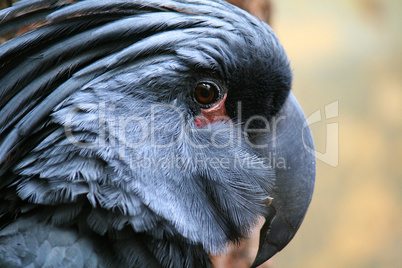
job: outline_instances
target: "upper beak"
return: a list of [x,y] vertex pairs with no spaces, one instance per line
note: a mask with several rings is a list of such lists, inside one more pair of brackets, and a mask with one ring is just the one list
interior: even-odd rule
[[274,158],[280,160],[280,165],[271,160],[271,163],[276,173],[276,180],[272,195],[273,199],[271,204],[268,208],[268,212],[265,217],[266,220],[260,232],[260,242],[258,252],[255,260],[251,267],[257,267],[269,259],[275,254],[286,246],[294,236],[301,224],[307,211],[309,205],[312,198],[315,180],[315,169],[316,165],[315,161],[313,139],[304,114],[296,99],[291,92],[284,106],[277,116],[273,120],[273,127],[269,134],[261,136],[255,138],[254,144],[268,144],[269,146],[262,149],[261,153],[266,157]]

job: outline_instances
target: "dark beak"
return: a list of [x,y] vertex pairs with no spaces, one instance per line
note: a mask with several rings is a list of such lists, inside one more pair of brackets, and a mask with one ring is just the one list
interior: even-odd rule
[[282,110],[272,121],[270,134],[256,137],[255,144],[268,144],[268,147],[260,149],[262,154],[271,159],[271,165],[275,168],[276,174],[276,180],[272,195],[273,199],[268,208],[268,212],[265,217],[266,221],[261,230],[260,235],[260,242],[258,252],[255,260],[251,267],[257,267],[269,259],[288,244],[293,237],[300,226],[306,213],[312,197],[315,180],[315,169],[316,165],[315,161],[313,139],[304,114],[296,99],[291,92]]

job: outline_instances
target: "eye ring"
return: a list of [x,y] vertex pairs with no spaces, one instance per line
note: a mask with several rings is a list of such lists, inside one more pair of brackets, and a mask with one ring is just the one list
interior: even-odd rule
[[199,82],[195,87],[193,93],[193,97],[195,101],[202,108],[210,108],[214,104],[221,98],[222,92],[222,91],[218,85],[212,82],[208,82],[202,81],[204,82]]

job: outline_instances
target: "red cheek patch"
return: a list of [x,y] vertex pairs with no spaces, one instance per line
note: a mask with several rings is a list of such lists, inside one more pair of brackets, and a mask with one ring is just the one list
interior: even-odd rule
[[194,122],[197,127],[202,127],[217,121],[226,121],[230,120],[230,119],[227,114],[225,106],[225,102],[227,97],[226,93],[223,98],[210,108],[206,109],[201,109],[201,114],[195,117]]

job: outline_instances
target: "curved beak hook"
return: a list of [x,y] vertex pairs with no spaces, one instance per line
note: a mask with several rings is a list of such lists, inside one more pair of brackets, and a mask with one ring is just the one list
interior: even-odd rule
[[273,158],[280,161],[272,161],[276,174],[276,180],[272,195],[273,199],[265,216],[265,223],[260,232],[260,242],[258,252],[254,262],[251,267],[257,267],[269,259],[288,244],[293,237],[300,226],[303,220],[311,201],[315,182],[315,175],[316,165],[314,153],[314,146],[312,136],[303,112],[294,95],[290,93],[282,109],[272,120],[272,127],[270,133],[256,137],[253,143],[258,145],[267,144],[268,146],[260,150],[263,156]]

